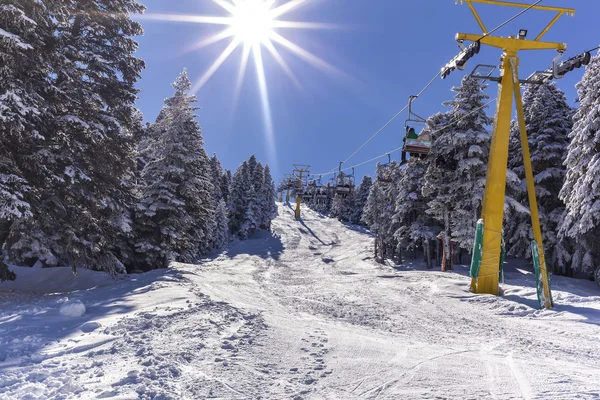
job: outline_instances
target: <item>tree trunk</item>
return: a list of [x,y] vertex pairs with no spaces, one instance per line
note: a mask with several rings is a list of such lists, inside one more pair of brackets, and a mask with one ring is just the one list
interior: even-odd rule
[[423,242],[424,254],[425,258],[426,266],[427,269],[431,269],[433,268],[431,248],[429,239],[425,239]]
[[9,280],[16,280],[16,274],[9,269],[8,265],[5,264],[4,259],[5,258],[4,245],[9,235],[12,222],[2,221],[0,224],[0,283]]
[[443,258],[444,256],[443,264],[445,267],[445,269],[449,269],[452,264],[452,257],[451,242],[450,244],[451,238],[450,216],[450,212],[446,209],[444,212],[444,238],[443,243],[444,247]]

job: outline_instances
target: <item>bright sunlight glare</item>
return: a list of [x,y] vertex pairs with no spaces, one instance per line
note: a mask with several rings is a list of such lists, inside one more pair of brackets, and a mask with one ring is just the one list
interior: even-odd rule
[[264,66],[265,62],[263,55],[264,49],[297,87],[301,88],[299,81],[278,47],[285,50],[322,71],[340,76],[345,76],[341,71],[283,36],[279,30],[292,29],[333,29],[335,25],[312,22],[280,20],[281,17],[290,13],[310,1],[306,0],[213,0],[211,1],[230,15],[222,16],[159,14],[143,14],[140,19],[174,22],[221,25],[226,27],[219,32],[195,43],[185,52],[197,51],[207,46],[229,39],[229,43],[213,63],[194,84],[192,90],[195,94],[202,88],[238,48],[242,48],[241,62],[236,84],[234,104],[237,104],[249,62],[249,57],[253,58],[254,62],[265,127],[265,139],[272,166],[276,166],[275,139]]
[[231,26],[235,32],[235,36],[245,44],[249,45],[262,44],[266,43],[269,39],[273,30],[273,17],[268,8],[268,4],[264,3],[260,0],[248,0],[238,5],[233,12]]

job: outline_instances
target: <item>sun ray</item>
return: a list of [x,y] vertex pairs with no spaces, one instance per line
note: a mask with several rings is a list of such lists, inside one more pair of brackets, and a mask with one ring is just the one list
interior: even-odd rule
[[220,32],[205,39],[191,45],[183,50],[183,54],[186,54],[198,50],[226,39],[231,37],[235,35],[235,31],[231,28],[228,28]]
[[294,9],[304,4],[308,0],[292,0],[288,2],[269,11],[270,14],[272,19],[275,19],[281,16],[290,12]]
[[213,2],[231,14],[234,14],[236,11],[236,5],[228,2],[224,0],[212,0]]
[[149,13],[145,14],[136,15],[136,19],[149,20],[153,20],[169,22],[180,22],[191,23],[210,24],[227,25],[231,25],[232,19],[231,17],[223,17],[207,16],[197,15],[175,14],[164,14]]
[[335,24],[321,23],[307,22],[293,21],[289,21],[275,20],[271,23],[273,28],[277,28],[306,29],[320,29],[318,30],[327,29],[338,29],[341,27]]
[[236,107],[240,96],[242,86],[245,76],[247,68],[249,58],[251,50],[251,45],[244,44],[243,51],[240,66],[238,73],[235,91],[234,94],[234,108]]
[[273,57],[292,81],[299,90],[303,89],[299,81],[294,73],[289,66],[287,62],[286,62],[270,40],[264,43],[265,46],[269,51]]
[[240,43],[240,41],[238,38],[234,38],[227,48],[224,50],[207,71],[194,86],[192,89],[192,93],[197,93],[206,83],[218,69],[227,59]]
[[299,46],[280,35],[275,32],[272,32],[271,39],[285,47],[296,55],[312,65],[318,68],[328,72],[340,75],[344,75],[345,74],[330,64],[316,56]]
[[276,146],[273,125],[267,86],[262,57],[260,44],[255,44],[252,49],[253,55],[255,62],[260,94],[266,135],[270,163],[277,171]]

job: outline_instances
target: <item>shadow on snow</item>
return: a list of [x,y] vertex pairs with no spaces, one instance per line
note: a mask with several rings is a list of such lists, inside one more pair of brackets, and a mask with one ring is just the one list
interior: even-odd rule
[[[104,328],[91,323],[102,317],[111,315],[118,316],[132,312],[137,307],[132,302],[128,301],[128,297],[153,291],[161,287],[160,282],[186,281],[185,272],[172,269],[162,269],[140,274],[128,275],[113,284],[88,289],[62,293],[43,294],[19,291],[0,291],[0,324],[2,335],[0,342],[0,372],[6,369],[25,366],[38,363],[61,354],[88,351],[117,339],[110,336],[100,342],[71,346],[67,349],[55,348],[51,352],[44,352],[44,348],[51,344],[59,342],[73,344],[67,337]],[[66,300],[81,300],[87,309],[83,317],[68,317],[60,314],[60,309]]]

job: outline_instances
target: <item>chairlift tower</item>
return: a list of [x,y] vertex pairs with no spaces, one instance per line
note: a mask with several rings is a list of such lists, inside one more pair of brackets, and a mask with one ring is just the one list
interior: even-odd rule
[[304,174],[310,174],[310,166],[308,165],[294,164],[294,170],[293,172],[298,174],[297,177],[297,181],[298,189],[296,194],[297,198],[296,200],[295,219],[299,219],[301,215],[301,211],[300,207],[302,198],[302,190],[303,180]]
[[[567,48],[566,44],[541,41],[543,37],[563,15],[574,16],[575,9],[539,5],[531,6],[527,4],[493,0],[460,0],[462,5],[466,2],[482,30],[482,34],[457,33],[456,38],[463,51],[441,70],[443,79],[455,69],[464,69],[467,60],[479,51],[479,45],[486,45],[503,50],[500,78],[492,78],[488,75],[484,78],[499,81],[499,91],[488,165],[482,212],[483,228],[483,236],[480,266],[478,275],[473,277],[472,288],[476,293],[499,294],[499,283],[504,205],[511,118],[513,109],[513,97],[516,106],[531,214],[534,238],[539,247],[540,268],[543,293],[541,300],[545,308],[553,307],[542,243],[542,238],[523,108],[521,90],[521,83],[540,83],[521,81],[518,76],[519,60],[518,53],[522,51],[543,50],[556,50],[559,54],[554,60],[554,65]],[[527,39],[527,30],[521,29],[516,37],[501,37],[490,34],[474,6],[475,3],[520,8],[531,10],[550,11],[557,13],[544,29],[533,40]],[[465,41],[473,42],[467,48],[461,44]]]

